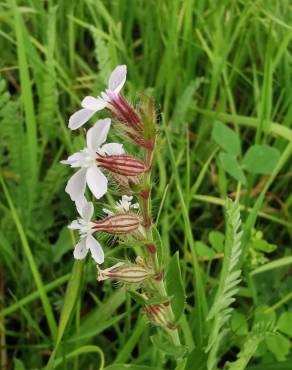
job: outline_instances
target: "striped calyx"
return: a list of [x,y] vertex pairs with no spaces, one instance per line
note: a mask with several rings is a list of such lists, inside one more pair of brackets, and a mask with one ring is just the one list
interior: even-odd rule
[[170,322],[169,322],[168,318],[167,309],[167,305],[163,304],[153,304],[147,305],[147,303],[144,307],[144,309],[146,313],[149,320],[155,325],[165,327],[171,330],[173,330],[177,327]]
[[146,171],[145,166],[143,162],[131,156],[123,155],[109,155],[105,156],[97,154],[96,162],[99,167],[102,167],[114,173],[125,176],[129,177],[136,176],[140,175]]
[[128,234],[137,230],[141,224],[141,220],[137,215],[131,214],[118,214],[120,215],[115,215],[107,217],[100,221],[95,221],[93,228],[94,232],[101,231],[111,234],[118,235]]
[[135,264],[129,264],[120,262],[109,268],[104,270],[100,269],[98,271],[97,280],[100,281],[107,280],[107,279],[119,281],[129,284],[132,283],[138,283],[142,282],[150,277],[151,277],[151,271],[149,271],[145,265]]

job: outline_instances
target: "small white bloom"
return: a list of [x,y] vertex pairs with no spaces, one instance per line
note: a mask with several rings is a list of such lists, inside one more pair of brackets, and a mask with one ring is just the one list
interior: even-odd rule
[[[126,213],[130,211],[132,209],[139,209],[139,204],[137,203],[132,204],[132,202],[133,196],[131,196],[123,195],[121,200],[117,201],[115,206],[114,209],[119,213]],[[103,212],[110,216],[114,215],[114,212],[105,208],[103,208]]]
[[71,167],[76,168],[80,167],[81,169],[74,174],[69,180],[65,189],[65,190],[70,196],[73,201],[85,201],[84,193],[85,193],[86,184],[97,199],[101,198],[107,191],[108,180],[98,167],[96,161],[97,153],[104,155],[120,155],[124,154],[123,146],[122,144],[112,143],[102,145],[106,140],[109,129],[111,124],[111,120],[107,118],[108,119],[98,120],[94,126],[87,131],[87,147],[80,151],[72,155],[66,160],[61,161],[61,163],[70,165]]
[[104,262],[104,253],[102,248],[98,241],[91,235],[94,231],[93,227],[95,224],[91,221],[93,214],[94,210],[92,202],[88,202],[83,200],[75,203],[79,214],[81,217],[71,223],[68,227],[71,229],[77,230],[79,231],[80,239],[76,245],[74,251],[74,258],[79,260],[85,258],[89,249],[91,252],[91,254],[96,263],[100,264]]
[[108,87],[105,92],[101,92],[101,97],[97,97],[87,96],[82,100],[81,105],[83,109],[77,111],[69,118],[69,122],[68,127],[72,130],[77,129],[87,122],[96,112],[101,110],[105,108],[111,100],[111,96],[118,95],[124,84],[126,80],[127,69],[126,65],[119,65],[114,69],[109,78]]

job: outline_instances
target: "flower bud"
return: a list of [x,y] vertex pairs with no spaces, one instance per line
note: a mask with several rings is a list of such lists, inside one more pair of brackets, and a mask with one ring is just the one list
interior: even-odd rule
[[131,156],[121,155],[115,155],[103,156],[98,154],[96,159],[98,166],[102,167],[112,172],[117,174],[131,177],[136,176],[142,174],[146,170],[145,166],[143,162]]
[[131,176],[129,177],[117,174],[112,172],[111,175],[112,178],[115,182],[121,189],[122,190],[128,194],[132,194],[136,192],[135,189],[137,188],[139,189],[141,185],[141,181],[139,177],[140,176]]
[[98,231],[102,231],[110,234],[119,235],[127,234],[138,230],[141,225],[141,220],[137,215],[131,214],[121,214],[117,215],[109,216],[100,221],[95,221],[92,228],[95,232]]
[[156,128],[156,114],[153,99],[145,95],[142,95],[141,103],[138,107],[138,113],[144,125],[143,128],[145,129],[143,130],[144,136],[144,146],[149,149],[153,149],[155,144]]
[[138,283],[142,282],[150,277],[151,277],[151,273],[146,266],[141,265],[137,264],[128,264],[121,262],[107,269],[103,270],[99,269],[97,279],[99,281],[107,280],[108,279],[120,281],[126,283]]
[[145,305],[144,308],[145,311],[149,320],[154,324],[158,326],[161,326],[172,330],[176,328],[168,319],[167,308],[167,306],[163,304],[152,304],[148,305]]
[[136,131],[142,131],[143,127],[143,125],[138,115],[125,98],[123,98],[120,94],[110,93],[109,92],[110,101],[110,105],[109,103],[108,108],[113,115],[117,118],[117,120]]

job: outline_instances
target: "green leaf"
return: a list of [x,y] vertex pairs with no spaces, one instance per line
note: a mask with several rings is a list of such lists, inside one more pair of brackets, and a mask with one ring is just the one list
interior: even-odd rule
[[244,184],[246,183],[246,179],[244,174],[238,162],[235,157],[228,153],[221,152],[219,155],[220,160],[225,171],[235,179],[240,182]]
[[267,338],[266,339],[266,343],[268,348],[274,355],[278,361],[284,361],[289,353],[290,349],[290,342],[288,338],[287,338],[283,335],[278,333],[277,335],[271,336]]
[[73,267],[69,281],[67,285],[64,301],[62,309],[59,323],[58,328],[57,338],[54,349],[50,358],[47,365],[46,370],[50,370],[53,369],[55,357],[64,334],[68,323],[73,311],[79,290],[81,282],[81,278],[84,262],[84,260],[80,261],[75,261]]
[[14,370],[26,370],[26,369],[22,361],[16,358],[14,360]]
[[162,337],[161,335],[157,334],[153,336],[151,336],[151,340],[156,347],[163,352],[170,356],[177,358],[179,358],[183,356],[186,350],[187,349],[183,346],[175,346],[166,336]]
[[292,335],[292,312],[283,312],[280,317],[277,323],[278,330],[285,334],[289,336],[291,339]]
[[174,297],[172,296],[156,296],[158,297],[154,297],[147,300],[147,304],[161,304],[171,300]]
[[180,317],[184,310],[185,300],[185,296],[184,285],[182,280],[179,262],[179,255],[177,251],[170,260],[167,271],[166,278],[166,283],[167,291],[168,295],[173,296],[172,301],[172,307],[176,322]]
[[225,237],[223,233],[218,231],[211,231],[208,236],[209,241],[212,246],[218,253],[223,252],[224,247],[224,243]]
[[212,137],[215,142],[228,153],[236,157],[237,156],[241,153],[241,146],[239,137],[234,131],[224,124],[218,121],[217,120],[214,124],[212,132]]
[[195,242],[195,248],[198,255],[198,256],[203,257],[207,257],[208,259],[212,259],[216,253],[209,247],[207,245],[200,241],[196,241],[198,242]]
[[108,366],[103,370],[163,370],[162,368],[158,367],[151,367],[143,365],[127,364],[115,364],[113,365]]
[[[94,345],[86,345],[76,349],[71,352],[64,354],[59,358],[55,360],[54,367],[55,368],[62,364],[64,365],[66,359],[74,358],[83,354],[94,353],[98,353],[99,355],[100,361],[100,365],[97,369],[103,369],[104,367],[104,355],[102,350],[98,346]],[[63,366],[62,369],[64,368]]]
[[265,264],[256,269],[251,272],[251,275],[253,275],[271,270],[277,268],[279,268],[287,265],[291,265],[292,263],[292,256],[287,256],[273,261]]
[[127,292],[136,303],[144,305],[145,303],[146,305],[146,300],[143,295],[142,295],[139,293],[135,291],[128,290]]
[[200,348],[195,348],[189,355],[187,359],[187,364],[186,362],[185,370],[192,370],[196,369],[205,370],[207,369],[207,356],[205,352]]
[[247,321],[246,317],[242,313],[235,311],[232,313],[231,320],[231,327],[234,333],[235,333],[238,335],[246,335],[248,332],[248,328]]
[[242,163],[245,169],[250,172],[256,174],[271,174],[278,162],[280,157],[280,152],[276,149],[270,146],[266,145],[254,145],[248,149],[244,156]]

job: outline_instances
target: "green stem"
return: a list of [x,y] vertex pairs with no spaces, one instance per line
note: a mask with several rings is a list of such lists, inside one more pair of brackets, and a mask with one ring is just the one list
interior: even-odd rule
[[[151,174],[153,157],[154,153],[154,149],[149,149],[145,148],[144,158],[145,162],[145,165],[148,170],[143,177],[143,186],[144,191],[139,195],[144,225],[146,233],[145,240],[148,243],[155,245],[154,242],[152,230],[152,214],[151,191]],[[156,290],[158,296],[166,297],[167,294],[164,282],[163,277],[161,279],[153,280],[152,285]],[[149,252],[152,268],[156,276],[159,276],[161,273],[160,267],[158,262],[157,251],[147,252]],[[177,329],[168,329],[167,327],[167,331],[172,339],[173,343],[177,346],[181,345],[179,335]],[[174,316],[172,308],[170,303],[167,307],[167,318],[169,322],[174,322]]]

